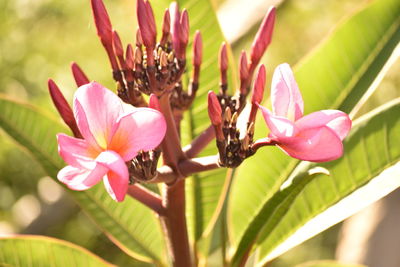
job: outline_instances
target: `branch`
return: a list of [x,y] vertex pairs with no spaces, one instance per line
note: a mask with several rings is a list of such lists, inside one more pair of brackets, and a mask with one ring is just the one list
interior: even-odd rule
[[128,195],[142,203],[151,209],[155,212],[160,216],[166,215],[165,214],[165,208],[163,207],[161,197],[144,187],[140,185],[136,184],[128,186]]

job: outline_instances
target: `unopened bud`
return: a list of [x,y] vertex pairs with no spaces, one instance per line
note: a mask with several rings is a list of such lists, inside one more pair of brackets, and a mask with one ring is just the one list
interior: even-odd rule
[[170,31],[170,22],[171,24],[170,14],[168,9],[166,9],[164,13],[162,28],[162,32],[165,34],[168,34]]
[[261,103],[263,97],[265,84],[266,76],[265,66],[262,64],[259,68],[256,79],[253,86],[252,99],[253,100],[251,100],[253,104],[257,103]]
[[189,34],[189,20],[188,13],[186,9],[183,9],[182,14],[181,12],[180,22],[181,30],[180,39],[182,46],[186,47],[188,42]]
[[172,42],[175,53],[177,58],[180,59],[184,59],[185,57],[185,52],[183,48],[182,47],[181,36],[182,32],[180,20],[181,16],[179,11],[179,7],[177,3],[173,1],[170,5],[169,9],[171,22],[171,28]]
[[137,47],[136,46],[134,55],[135,59],[135,63],[138,64],[142,64],[142,52],[140,48]]
[[155,94],[150,94],[149,101],[149,108],[156,109],[154,110],[160,111],[161,111],[161,110],[158,98]]
[[200,31],[197,30],[194,37],[193,46],[193,65],[198,67],[201,65],[202,61],[202,39]]
[[123,52],[122,43],[120,38],[117,32],[114,29],[113,34],[113,46],[115,54],[119,57],[121,57],[123,56]]
[[112,29],[111,22],[103,2],[102,0],[91,0],[91,5],[97,31],[97,33],[101,40],[104,45],[106,44],[111,45],[112,45]]
[[[79,87],[85,84],[89,83],[89,80],[85,74],[82,70],[78,65],[77,63],[73,62],[72,61],[71,68],[75,82],[77,85]],[[56,84],[51,80],[49,80],[49,89],[50,87],[50,83],[54,84],[53,86]]]
[[48,87],[50,95],[55,106],[64,122],[67,124],[72,131],[75,137],[81,138],[82,137],[80,132],[77,126],[72,110],[70,106],[63,95],[58,87],[53,80],[49,79],[48,82]]
[[275,7],[271,7],[268,12],[264,18],[256,35],[251,48],[250,58],[251,60],[251,64],[255,67],[258,63],[271,41],[275,19],[276,10]]
[[[128,44],[127,46],[126,53],[126,57],[125,55],[126,61],[126,63],[129,69],[133,69],[134,67],[134,60],[133,49],[131,44]],[[137,48],[134,50],[138,49],[140,48]]]
[[219,54],[219,65],[221,72],[226,72],[226,71],[228,67],[228,62],[227,49],[225,41],[221,46]]
[[240,64],[239,68],[240,78],[241,81],[247,80],[249,75],[248,65],[247,58],[245,51],[242,51],[240,57]]
[[155,46],[156,40],[156,31],[155,22],[151,7],[149,2],[144,0],[137,0],[137,16],[140,32],[144,45],[149,48],[153,48]]
[[142,41],[141,33],[139,28],[137,28],[136,35],[136,45],[137,47],[141,47],[143,44],[143,39]]
[[221,115],[222,113],[221,107],[217,97],[214,92],[210,91],[209,90],[208,97],[208,111],[209,117],[213,125],[218,125],[222,123]]

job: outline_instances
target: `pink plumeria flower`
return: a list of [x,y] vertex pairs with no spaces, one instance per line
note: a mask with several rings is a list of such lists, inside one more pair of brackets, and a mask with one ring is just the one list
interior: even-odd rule
[[336,110],[322,110],[303,116],[303,100],[297,84],[294,78],[292,70],[288,64],[281,64],[276,69],[273,76],[271,92],[272,112],[263,106],[259,105],[265,120],[270,130],[269,138],[286,153],[290,156],[302,160],[320,162],[335,160],[343,155],[343,146],[342,141],[349,132],[352,123],[348,115],[343,112]]
[[79,129],[84,139],[78,139],[61,133],[57,135],[59,153],[68,165],[60,170],[57,177],[71,189],[76,190],[85,190],[93,186],[103,179],[106,189],[113,199],[117,201],[123,201],[128,189],[129,179],[128,167],[125,163],[135,157],[140,150],[148,151],[157,147],[163,139],[166,131],[166,124],[163,116],[159,111],[148,108],[133,108],[125,111],[122,102],[114,93],[94,81],[78,88],[74,97],[74,115]]

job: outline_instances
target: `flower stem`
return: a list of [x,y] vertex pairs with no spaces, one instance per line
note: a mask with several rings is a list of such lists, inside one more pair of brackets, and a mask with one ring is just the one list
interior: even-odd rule
[[165,208],[163,207],[161,197],[142,186],[135,184],[128,187],[128,194],[133,198],[139,201],[151,209],[155,212],[160,216],[163,216],[165,213]]

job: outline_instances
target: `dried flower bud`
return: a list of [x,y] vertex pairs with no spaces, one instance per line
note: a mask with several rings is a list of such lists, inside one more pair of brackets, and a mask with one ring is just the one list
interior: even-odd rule
[[158,98],[155,94],[150,94],[149,103],[149,108],[155,109],[156,110],[161,111],[161,110]]
[[202,61],[202,39],[200,31],[197,30],[194,37],[193,46],[193,65],[198,67],[201,65]]
[[117,32],[114,29],[113,34],[113,46],[115,54],[119,57],[121,57],[123,56],[123,52],[122,43],[120,38]]
[[99,36],[103,44],[113,45],[112,44],[112,29],[111,22],[103,2],[102,0],[91,0],[91,4],[94,18],[98,36]]
[[72,131],[75,137],[81,138],[82,137],[80,132],[77,126],[72,110],[70,106],[63,95],[58,87],[53,80],[49,79],[48,82],[48,86],[50,95],[55,106],[64,122],[67,124]]
[[271,41],[275,19],[276,10],[275,7],[271,7],[268,12],[266,16],[264,18],[256,35],[251,48],[250,58],[251,60],[251,64],[255,67],[258,63]]
[[263,97],[265,84],[266,76],[265,66],[262,64],[259,68],[255,82],[253,86],[252,97],[252,102],[253,104],[257,103],[261,103]]
[[215,93],[211,91],[209,91],[208,96],[208,111],[209,117],[213,125],[218,125],[222,123],[222,119],[221,116],[222,112],[220,104],[217,97]]
[[228,125],[230,123],[231,119],[232,116],[231,111],[229,107],[227,107],[225,108],[224,117],[224,123],[225,121]]
[[247,57],[245,51],[242,51],[240,57],[240,67],[239,65],[240,80],[243,81],[247,80],[249,75],[248,65],[247,61]]
[[219,54],[219,65],[221,72],[226,72],[228,67],[228,62],[227,49],[225,41],[224,43],[222,43]]
[[[125,55],[126,61],[125,59],[128,68],[131,69],[135,68],[134,67],[134,60],[133,49],[131,44],[128,44],[126,50],[126,57]],[[135,48],[138,49],[140,48]]]
[[[85,84],[89,83],[89,80],[85,74],[82,70],[78,65],[77,63],[73,62],[72,61],[71,68],[72,72],[75,82],[77,85],[79,87]],[[51,79],[50,81],[49,79],[49,84],[50,82],[54,83]]]
[[160,64],[162,68],[166,67],[168,63],[167,54],[166,52],[162,51],[160,55]]
[[149,48],[154,48],[156,43],[156,29],[154,17],[150,4],[148,1],[141,0],[137,0],[137,15],[140,32],[144,45]]

